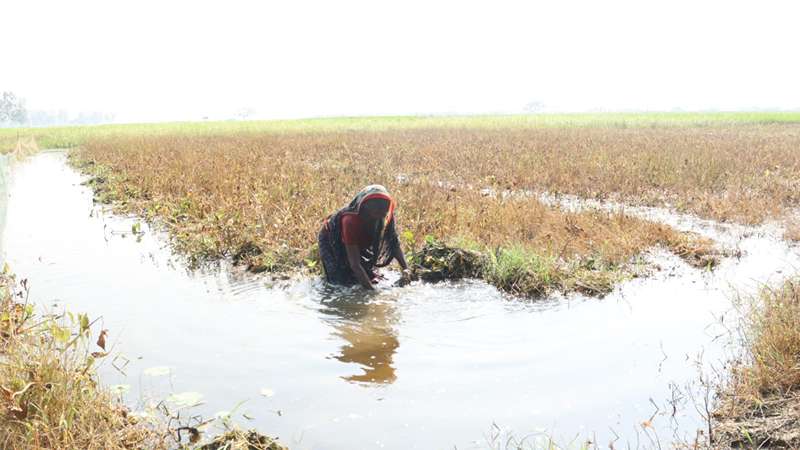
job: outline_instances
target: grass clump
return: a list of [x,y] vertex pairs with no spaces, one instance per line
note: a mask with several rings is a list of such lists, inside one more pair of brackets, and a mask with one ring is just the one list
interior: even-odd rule
[[718,441],[735,447],[758,448],[800,448],[800,277],[785,281],[778,289],[764,288],[745,314],[744,332],[745,354],[743,360],[734,365],[729,386],[723,391],[720,406],[716,412]]
[[[450,239],[448,244],[428,236],[422,248],[411,252],[409,258],[412,270],[412,278],[430,282],[466,278],[480,278],[507,292],[529,296],[544,296],[554,291],[579,293],[601,296],[611,292],[616,284],[626,279],[637,276],[640,272],[635,261],[628,264],[608,262],[600,255],[586,256],[564,259],[554,255],[543,255],[519,245],[515,246],[489,248],[462,238]],[[679,235],[675,237],[669,236],[674,242],[664,242],[690,263],[699,267],[712,267],[719,256],[708,242],[701,239]]]
[[578,291],[590,294],[605,294],[613,288],[613,283],[607,283],[597,282],[601,279],[610,280],[620,273],[612,267],[600,267],[581,270],[581,261],[577,260],[567,263],[559,260],[552,256],[543,256],[534,254],[522,247],[511,247],[509,248],[499,248],[489,253],[488,262],[484,269],[484,276],[486,280],[502,289],[515,293],[524,293],[538,295],[545,295],[555,288],[564,291]]

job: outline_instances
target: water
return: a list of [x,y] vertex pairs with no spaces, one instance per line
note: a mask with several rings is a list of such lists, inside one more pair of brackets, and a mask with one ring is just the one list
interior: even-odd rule
[[[388,281],[377,294],[327,287],[317,279],[278,281],[242,274],[227,267],[192,273],[170,252],[164,235],[143,225],[140,237],[130,234],[136,219],[114,216],[93,205],[91,193],[61,153],[42,153],[14,166],[10,179],[6,226],[1,244],[12,269],[32,285],[31,298],[47,309],[86,312],[108,330],[116,361],[106,358],[99,371],[105,385],[130,384],[125,400],[136,409],[145,409],[149,400],[183,392],[201,392],[204,403],[182,414],[211,416],[232,409],[235,422],[277,436],[293,449],[331,449],[486,448],[493,434],[511,433],[519,438],[544,433],[563,443],[589,436],[603,446],[611,440],[649,446],[654,435],[662,442],[692,438],[703,422],[693,403],[685,398],[672,418],[673,388],[698,379],[697,360],[706,368],[728,357],[727,326],[733,325],[732,289],[751,291],[764,282],[776,281],[800,267],[798,253],[768,229],[713,228],[718,238],[743,250],[742,258],[728,258],[713,274],[693,269],[669,254],[656,250],[648,257],[662,268],[651,277],[625,282],[603,300],[573,295],[533,301],[509,297],[484,283],[472,281],[393,288]],[[652,417],[652,429],[640,426]]]

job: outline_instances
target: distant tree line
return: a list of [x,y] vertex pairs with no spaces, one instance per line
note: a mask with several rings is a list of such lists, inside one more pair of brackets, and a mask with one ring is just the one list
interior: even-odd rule
[[12,92],[5,90],[0,98],[0,125],[4,126],[15,125],[22,125],[26,123],[28,118],[27,111],[24,104],[24,100],[20,99]]
[[73,125],[86,124],[100,124],[113,122],[115,117],[113,114],[95,111],[72,114],[64,110],[55,111],[29,110],[25,107],[24,99],[9,91],[4,91],[0,98],[0,127],[29,126]]
[[72,125],[81,125],[109,123],[113,122],[115,118],[114,114],[94,111],[86,112],[79,112],[76,114],[72,114],[65,110],[51,111],[32,110],[28,112],[28,125],[33,126]]

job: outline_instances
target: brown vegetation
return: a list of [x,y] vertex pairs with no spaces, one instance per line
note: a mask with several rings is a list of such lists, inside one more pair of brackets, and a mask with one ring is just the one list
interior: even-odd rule
[[[620,270],[645,249],[660,243],[698,265],[706,266],[715,263],[708,241],[675,232],[672,228],[619,214],[593,211],[573,213],[542,205],[534,196],[523,194],[527,188],[549,187],[546,177],[560,176],[564,183],[582,175],[570,168],[570,155],[558,156],[563,165],[557,169],[540,164],[562,151],[552,151],[554,139],[566,148],[610,131],[564,129],[517,131],[423,130],[370,133],[295,134],[291,135],[115,138],[91,140],[73,154],[77,165],[94,177],[89,181],[101,200],[113,202],[121,209],[157,219],[166,225],[180,248],[196,259],[231,257],[255,270],[287,270],[304,263],[314,265],[315,234],[325,216],[345,204],[362,185],[384,183],[399,201],[399,228],[410,233],[406,243],[414,247],[430,235],[448,241],[468,242],[480,251],[516,264],[514,270],[498,272],[486,279],[515,292],[540,293],[554,287],[570,290],[581,282],[561,282],[568,279],[620,278]],[[519,190],[519,195],[487,195],[483,187]],[[588,165],[603,164],[610,174],[615,164],[606,157]]]
[[786,228],[784,235],[784,238],[789,241],[796,242],[800,242],[800,219],[796,218],[787,221]]
[[800,448],[800,280],[788,280],[778,289],[765,288],[745,315],[745,360],[733,368],[730,384],[722,393],[722,401],[717,413],[717,440],[725,445],[748,448]]
[[[799,206],[800,196],[800,125],[784,125],[672,128],[578,128],[480,130],[458,129],[440,129],[314,134],[295,134],[254,137],[216,136],[197,138],[175,136],[149,139],[121,138],[89,141],[85,152],[91,159],[112,150],[120,151],[119,158],[150,153],[149,158],[170,158],[183,149],[195,152],[198,158],[215,156],[205,162],[221,170],[230,162],[234,171],[252,160],[241,157],[248,154],[257,159],[258,155],[275,158],[272,165],[253,168],[260,169],[306,166],[312,173],[318,169],[349,172],[343,181],[386,176],[386,186],[395,184],[394,175],[400,175],[411,181],[421,179],[456,186],[488,187],[497,189],[530,190],[570,193],[589,198],[617,197],[627,202],[669,205],[713,219],[758,223],[767,218],[779,216],[785,207]],[[329,195],[335,200],[345,197],[355,188],[341,185]],[[287,179],[286,174],[265,171],[261,177],[276,176],[275,182]],[[218,152],[230,153],[229,157],[217,157]]]
[[127,414],[126,408],[113,399],[111,394],[97,385],[93,366],[95,358],[104,355],[102,347],[93,355],[84,350],[90,327],[87,316],[72,317],[75,323],[64,324],[67,318],[39,317],[34,315],[33,308],[24,301],[24,290],[15,291],[13,279],[4,273],[0,278],[0,448],[15,449],[45,448],[116,449],[151,448],[167,448],[165,434],[138,423]]

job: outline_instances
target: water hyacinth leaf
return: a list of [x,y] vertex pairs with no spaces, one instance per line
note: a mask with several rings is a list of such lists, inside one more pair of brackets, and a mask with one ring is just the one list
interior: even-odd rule
[[167,366],[156,366],[145,369],[143,372],[146,375],[155,377],[169,375],[171,372],[171,368]]
[[186,392],[171,395],[165,400],[168,402],[179,408],[189,407],[193,407],[201,404],[203,396],[201,393],[190,391]]
[[275,393],[274,392],[272,389],[267,388],[263,388],[260,390],[260,394],[265,397],[270,398],[268,397],[273,397]]

